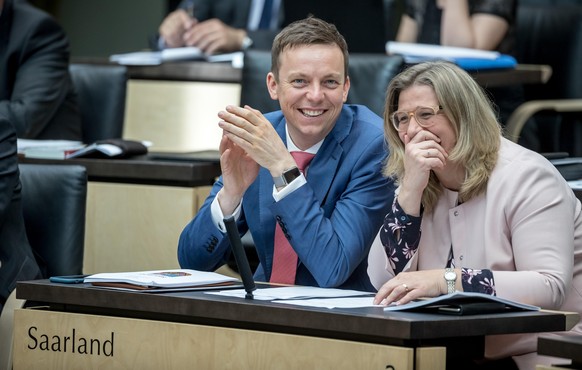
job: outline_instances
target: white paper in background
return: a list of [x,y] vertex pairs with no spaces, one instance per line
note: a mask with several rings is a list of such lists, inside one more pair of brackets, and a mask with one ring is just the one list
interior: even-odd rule
[[431,58],[442,58],[446,59],[463,58],[468,58],[495,59],[499,57],[501,53],[494,51],[488,51],[469,48],[453,47],[438,45],[415,43],[408,43],[389,41],[386,45],[386,52],[389,54],[399,54],[407,56],[411,56]]
[[82,147],[84,145],[81,141],[63,140],[37,140],[25,139],[17,138],[17,147],[19,151],[28,149],[33,148],[47,148],[66,149],[78,147]]
[[242,68],[243,52],[239,52],[218,54],[208,56],[202,52],[202,50],[196,47],[182,47],[178,48],[170,48],[159,51],[142,51],[110,55],[109,61],[124,65],[134,65],[138,66],[159,65],[165,62],[175,61],[198,60],[204,60],[210,62],[231,62],[234,68]]
[[161,52],[147,51],[141,52],[134,52],[121,54],[117,54],[111,55],[109,59],[111,62],[115,62],[122,65],[133,65],[140,66],[155,65],[159,65],[162,63],[162,59]]

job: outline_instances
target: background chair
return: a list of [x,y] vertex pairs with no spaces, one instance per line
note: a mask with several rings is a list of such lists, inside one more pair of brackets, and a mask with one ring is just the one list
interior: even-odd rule
[[99,140],[122,137],[125,108],[125,104],[127,84],[127,70],[126,66],[110,65],[71,64],[69,68],[74,85],[77,91],[83,128],[83,143],[92,143]]
[[[402,57],[397,55],[389,56],[382,54],[372,54],[354,53],[350,55],[349,73],[351,81],[351,86],[347,101],[350,104],[363,104],[379,115],[383,116],[386,89],[391,79],[403,68],[404,64]],[[271,66],[271,55],[269,51],[250,50],[245,52],[242,76],[241,105],[248,104],[264,113],[280,109],[278,102],[271,99],[266,87],[266,76]]]
[[83,269],[87,183],[86,167],[74,165],[55,165],[19,164],[22,187],[22,194],[23,212],[28,238],[45,278],[56,275],[68,275],[81,274]]
[[388,56],[383,54],[362,54],[356,53],[350,55],[349,72],[351,85],[347,101],[348,104],[364,104],[381,117],[383,117],[386,93],[387,88],[392,78],[402,70],[404,66],[403,56],[397,55]]
[[264,113],[281,109],[277,100],[272,100],[268,92],[266,84],[266,77],[271,67],[271,55],[270,51],[251,50],[247,50],[244,54],[243,62],[241,88],[240,106],[248,105]]
[[515,111],[507,122],[506,131],[508,137],[516,142],[524,124],[536,123],[540,140],[540,152],[546,153],[555,152],[566,152],[571,155],[582,156],[582,68],[578,65],[582,59],[582,5],[571,1],[543,0],[522,0],[518,6],[517,21],[517,60],[523,64],[546,64],[551,66],[553,71],[550,80],[544,85],[525,85],[525,94],[526,102]]
[[[74,165],[53,165],[19,164],[22,187],[22,199],[24,220],[28,239],[43,274],[44,278],[59,275],[75,275],[83,273],[83,265],[87,184],[86,167]],[[14,309],[23,307],[25,302],[16,298],[14,290],[7,300],[0,316],[0,368],[12,369],[12,347],[13,315]]]

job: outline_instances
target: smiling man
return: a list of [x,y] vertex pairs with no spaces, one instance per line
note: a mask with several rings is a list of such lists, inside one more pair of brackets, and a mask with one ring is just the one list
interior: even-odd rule
[[[264,114],[248,106],[242,107],[229,106],[218,114],[224,135],[220,144],[222,173],[198,214],[181,233],[178,249],[179,262],[182,267],[203,270],[214,270],[227,262],[231,250],[222,219],[231,215],[235,218],[241,235],[250,230],[256,246],[260,263],[254,276],[257,281],[374,291],[366,272],[368,251],[384,214],[392,202],[393,183],[381,175],[381,167],[387,153],[383,138],[382,119],[362,105],[344,105],[349,92],[348,53],[346,42],[335,26],[313,17],[290,24],[275,38],[272,49],[272,67],[266,78],[267,87],[272,98],[278,100],[282,110]],[[308,164],[302,163],[304,157],[312,157]]]

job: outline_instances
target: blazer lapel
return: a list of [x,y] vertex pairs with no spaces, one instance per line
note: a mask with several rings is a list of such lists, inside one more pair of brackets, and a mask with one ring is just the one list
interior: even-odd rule
[[339,167],[343,152],[342,142],[348,135],[351,130],[353,119],[353,113],[344,107],[334,127],[325,139],[323,144],[309,166],[308,173],[308,177],[313,176],[314,180],[312,188],[322,207],[325,204],[326,198]]

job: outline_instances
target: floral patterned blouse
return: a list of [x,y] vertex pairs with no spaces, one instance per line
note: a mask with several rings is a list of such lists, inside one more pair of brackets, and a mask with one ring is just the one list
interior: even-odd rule
[[[395,275],[401,272],[416,252],[418,248],[422,232],[421,229],[422,213],[418,217],[407,215],[402,209],[395,198],[391,209],[385,217],[380,236],[381,241]],[[496,295],[496,293],[492,271],[488,269],[476,269],[461,267],[462,275],[461,279],[463,290],[467,292],[477,292],[492,295]],[[451,250],[448,260],[447,267],[455,268],[455,260]]]

